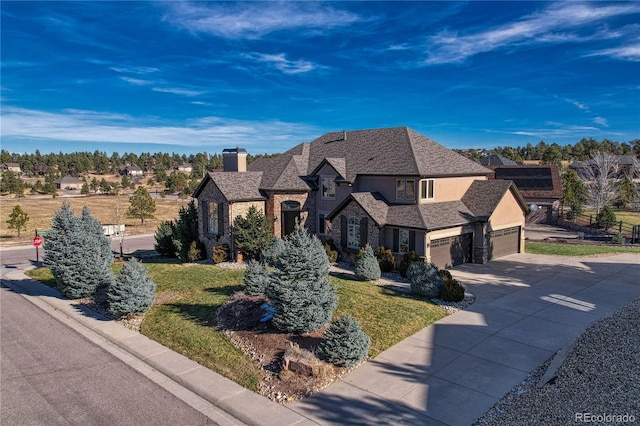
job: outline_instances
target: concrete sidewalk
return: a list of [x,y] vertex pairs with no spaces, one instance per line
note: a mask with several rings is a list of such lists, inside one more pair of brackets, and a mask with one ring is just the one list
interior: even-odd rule
[[476,303],[469,308],[442,319],[389,349],[314,396],[288,405],[295,411],[322,424],[386,424],[469,425],[543,362],[581,333],[593,322],[640,296],[640,256],[629,254],[606,257],[574,258],[516,254],[483,265],[467,264],[455,268],[451,273],[476,296]]

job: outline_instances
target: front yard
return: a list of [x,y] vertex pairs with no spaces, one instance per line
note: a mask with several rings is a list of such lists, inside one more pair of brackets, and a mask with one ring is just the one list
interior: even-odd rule
[[[254,391],[261,389],[260,383],[265,377],[265,373],[260,365],[233,345],[225,333],[216,327],[216,311],[237,292],[242,290],[243,271],[225,269],[211,265],[184,265],[168,263],[144,263],[157,286],[155,305],[145,315],[140,329],[141,333]],[[337,287],[340,298],[335,318],[346,312],[357,318],[363,329],[371,338],[370,356],[374,357],[379,353],[446,315],[444,309],[424,299],[370,283],[334,276],[331,281]],[[43,268],[28,272],[30,276],[51,285],[51,273]]]

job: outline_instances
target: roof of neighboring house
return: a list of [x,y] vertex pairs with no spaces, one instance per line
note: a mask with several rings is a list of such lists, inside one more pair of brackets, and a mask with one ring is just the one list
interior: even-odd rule
[[192,164],[188,163],[184,163],[177,166],[178,169],[181,169],[179,168],[185,169],[192,168]]
[[512,160],[500,155],[494,154],[489,155],[479,159],[480,164],[487,166],[513,165],[518,165],[518,163]]
[[495,179],[499,179],[510,180],[514,182],[524,198],[553,198],[560,199],[562,196],[562,187],[558,165],[541,165],[539,166],[501,166],[495,167]]
[[336,216],[351,202],[357,202],[367,214],[380,226],[395,226],[422,229],[433,230],[462,225],[479,221],[487,221],[507,192],[512,189],[523,211],[527,211],[528,207],[511,181],[495,180],[478,180],[473,182],[461,200],[434,203],[391,205],[377,192],[353,193],[342,202],[327,216],[331,220]]
[[126,170],[130,172],[133,171],[142,171],[142,170],[139,166],[135,165],[129,165],[124,167],[124,170]]
[[19,168],[21,164],[17,163],[9,162],[11,163],[2,163],[2,165],[0,166],[4,167]]
[[62,185],[67,184],[81,184],[85,183],[83,181],[72,176],[67,175],[61,178],[57,179],[54,183]]
[[[613,156],[618,164],[621,165],[632,166],[638,159],[632,155],[614,155]],[[570,164],[569,167],[575,169],[583,168],[590,165],[595,161],[592,159],[582,161],[575,161]]]
[[262,172],[209,172],[201,182],[194,193],[192,197],[197,198],[209,182],[213,182],[218,188],[224,197],[230,202],[261,200],[267,199],[259,190],[259,184],[262,179]]
[[388,128],[337,132],[328,133],[311,142],[300,144],[278,157],[258,159],[248,165],[248,170],[264,172],[261,189],[290,190],[308,190],[309,186],[300,177],[313,175],[324,162],[330,164],[346,181],[353,182],[358,175],[399,175],[427,177],[488,175],[490,171],[481,165],[439,144],[407,127]]

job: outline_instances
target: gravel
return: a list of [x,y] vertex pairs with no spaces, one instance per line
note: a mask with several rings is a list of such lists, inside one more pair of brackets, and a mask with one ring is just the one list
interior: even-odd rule
[[587,329],[576,341],[572,350],[557,371],[555,378],[541,388],[537,384],[549,365],[551,358],[540,366],[473,424],[479,426],[536,424],[547,425],[584,423],[603,424],[624,424],[640,422],[640,298],[617,310],[612,316],[600,320]]

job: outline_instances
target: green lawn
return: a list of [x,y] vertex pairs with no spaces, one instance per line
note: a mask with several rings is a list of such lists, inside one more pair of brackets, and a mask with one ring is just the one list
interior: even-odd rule
[[[629,224],[636,225],[640,224],[640,212],[620,210],[618,209],[613,209],[616,216],[616,221],[622,221]],[[592,210],[587,210],[582,214],[588,215],[592,215],[595,222],[596,213]]]
[[[242,288],[243,271],[227,270],[211,265],[186,265],[162,263],[144,263],[157,286],[157,304],[145,315],[140,332],[157,341],[252,390],[256,390],[261,375],[258,367],[231,344],[225,335],[214,328],[215,311],[236,291]],[[426,300],[379,287],[371,283],[331,277],[340,297],[336,317],[344,313],[349,313],[359,320],[363,329],[371,338],[370,356],[375,356],[386,349],[446,315],[445,310]],[[53,278],[45,267],[28,272],[33,278],[50,282]]]
[[635,247],[600,245],[574,244],[549,243],[539,242],[526,242],[525,251],[532,254],[567,256],[584,256],[621,253],[635,253],[640,254],[640,247]]

